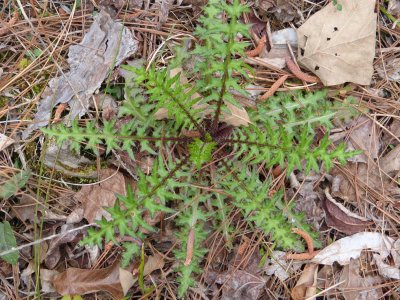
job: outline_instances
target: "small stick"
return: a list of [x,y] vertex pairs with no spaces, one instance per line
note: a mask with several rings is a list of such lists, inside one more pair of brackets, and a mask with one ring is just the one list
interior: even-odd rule
[[304,253],[298,253],[286,254],[285,258],[289,260],[289,259],[298,260],[308,260],[313,258],[319,251],[314,251],[313,241],[309,234],[306,232],[297,228],[292,228],[293,233],[300,235],[306,242],[308,250],[308,252]]
[[266,38],[264,35],[260,40],[256,48],[252,50],[246,52],[246,55],[249,57],[254,57],[260,54],[263,48],[266,43]]
[[313,253],[292,253],[286,254],[285,258],[288,260],[310,260],[316,256],[316,254],[320,251],[316,251]]
[[301,71],[300,69],[293,61],[290,57],[291,56],[286,56],[285,59],[287,65],[290,71],[298,78],[306,82],[312,83],[316,83],[320,82],[319,78],[307,74]]
[[187,244],[186,259],[184,263],[185,266],[189,266],[191,264],[193,257],[195,237],[195,232],[194,228],[191,228],[188,237]]
[[288,75],[283,75],[285,76],[280,77],[270,88],[267,92],[260,97],[259,100],[263,101],[266,100],[274,94],[278,89],[286,80],[288,77]]
[[308,253],[313,253],[314,251],[313,241],[310,235],[306,232],[297,228],[292,228],[292,232],[301,236],[306,242],[308,250]]

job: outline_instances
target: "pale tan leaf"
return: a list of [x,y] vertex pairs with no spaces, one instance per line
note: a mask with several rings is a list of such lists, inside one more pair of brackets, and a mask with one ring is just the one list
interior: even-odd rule
[[358,258],[361,254],[362,250],[367,249],[371,249],[372,251],[380,253],[380,257],[383,259],[389,256],[391,250],[393,249],[395,241],[391,238],[379,232],[362,232],[337,240],[319,252],[312,260],[313,263],[332,265],[336,260],[340,265],[345,265],[349,264],[350,260]]
[[306,265],[300,277],[295,286],[291,291],[291,295],[294,300],[302,300],[306,298],[309,299],[316,294],[317,275],[318,269],[318,265],[310,263]]
[[374,11],[376,0],[357,1],[351,0],[341,0],[342,11],[337,9],[332,2],[310,17],[298,30],[298,44],[299,52],[298,62],[316,74],[326,86],[336,85],[347,82],[352,82],[365,85],[369,85],[373,74],[373,67],[372,65],[375,54],[376,13]]
[[400,145],[398,145],[393,149],[381,159],[380,166],[385,173],[389,174],[399,171],[400,169]]
[[1,133],[0,134],[0,151],[2,151],[9,146],[14,143],[14,140]]
[[150,274],[154,271],[163,268],[165,263],[164,258],[163,256],[159,254],[156,254],[149,257],[148,258],[145,264],[143,273],[144,273],[145,276]]
[[221,120],[229,125],[231,125],[237,127],[242,125],[247,126],[251,122],[248,115],[247,111],[243,108],[239,108],[234,105],[230,103],[226,103],[227,108],[229,109],[230,113],[222,113]]

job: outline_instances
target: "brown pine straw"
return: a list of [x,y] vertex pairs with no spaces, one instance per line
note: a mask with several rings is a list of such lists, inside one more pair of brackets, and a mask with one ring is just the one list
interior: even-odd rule
[[314,251],[313,241],[309,234],[306,232],[297,228],[292,228],[293,233],[300,235],[306,242],[308,250],[308,252],[304,253],[292,253],[286,254],[285,258],[289,260],[289,259],[296,260],[309,260],[313,258],[319,251]]
[[257,47],[254,49],[246,52],[246,55],[249,57],[254,57],[260,54],[263,48],[266,43],[266,38],[264,35],[259,41]]
[[18,11],[14,11],[13,15],[8,22],[1,21],[3,29],[2,27],[0,30],[0,36],[5,35],[10,29],[18,20]]
[[316,83],[320,82],[319,78],[307,74],[301,71],[300,69],[294,62],[291,58],[290,56],[286,56],[285,59],[287,65],[290,71],[298,78],[306,82],[311,83]]
[[266,100],[274,94],[278,89],[286,80],[288,77],[288,75],[285,75],[281,77],[270,87],[270,89],[257,100],[261,101],[265,101]]
[[195,238],[195,232],[194,228],[191,228],[190,232],[189,232],[187,244],[186,259],[184,263],[185,266],[189,266],[191,263],[192,262]]

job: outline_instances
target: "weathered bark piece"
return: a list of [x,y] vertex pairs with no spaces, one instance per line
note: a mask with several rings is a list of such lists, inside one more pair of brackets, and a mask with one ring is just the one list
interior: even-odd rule
[[71,109],[69,117],[70,120],[83,115],[87,112],[90,98],[93,94],[101,85],[110,70],[119,65],[125,59],[137,51],[137,43],[129,29],[123,26],[123,24],[116,22],[105,12],[101,11],[96,17],[94,22],[80,44],[71,46],[69,50],[68,58],[68,62],[70,66],[70,71],[64,73],[60,76],[50,80],[49,85],[43,93],[34,121],[23,133],[23,139],[27,138],[32,131],[48,124],[51,117],[52,109],[57,105],[61,103],[68,103]]

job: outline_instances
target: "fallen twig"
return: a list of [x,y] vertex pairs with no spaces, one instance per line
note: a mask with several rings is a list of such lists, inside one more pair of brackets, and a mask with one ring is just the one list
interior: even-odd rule
[[256,48],[252,50],[246,52],[246,55],[249,57],[254,57],[260,54],[263,48],[266,43],[266,38],[264,35],[259,41],[259,42]]
[[316,83],[320,82],[319,78],[307,74],[300,70],[300,69],[294,62],[290,57],[291,56],[286,56],[285,59],[287,65],[290,71],[298,78],[306,82],[312,83]]
[[314,251],[313,241],[309,234],[306,232],[297,228],[291,228],[294,233],[299,235],[303,237],[303,238],[306,242],[308,250],[308,252],[304,253],[292,253],[286,254],[285,258],[289,260],[289,259],[298,260],[308,260],[313,258],[319,251]]
[[274,94],[278,89],[286,80],[288,77],[288,75],[283,75],[285,76],[280,77],[270,88],[267,92],[260,97],[259,100],[263,101],[266,100]]

